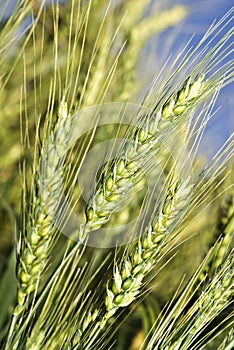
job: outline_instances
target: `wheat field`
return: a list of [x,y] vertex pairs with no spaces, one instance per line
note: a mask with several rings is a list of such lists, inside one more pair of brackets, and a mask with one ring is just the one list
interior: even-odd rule
[[95,0],[41,1],[17,1],[12,12],[7,16],[0,10],[0,214],[0,348],[4,350],[76,350],[80,349],[151,350],[231,350],[234,346],[234,313],[233,309],[234,277],[233,266],[234,202],[233,173],[234,133],[230,135],[214,156],[206,161],[201,157],[200,150],[207,128],[219,109],[218,98],[223,89],[234,81],[234,46],[233,7],[222,17],[211,25],[195,47],[189,41],[181,50],[166,57],[162,65],[159,60],[149,87],[138,73],[139,62],[147,58],[142,56],[143,49],[150,39],[155,40],[168,28],[176,28],[192,9],[169,1],[165,8],[161,1],[122,0],[118,1]]

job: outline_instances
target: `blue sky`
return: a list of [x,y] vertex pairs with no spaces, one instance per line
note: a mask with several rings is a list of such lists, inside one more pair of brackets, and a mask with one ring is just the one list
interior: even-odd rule
[[[219,20],[233,5],[233,0],[182,0],[164,0],[163,5],[164,9],[171,5],[182,4],[188,5],[189,13],[185,19],[178,25],[174,28],[169,29],[162,33],[159,38],[152,38],[149,44],[147,45],[143,55],[150,55],[151,57],[147,65],[147,59],[143,59],[139,64],[139,75],[151,77],[155,75],[155,71],[159,70],[165,60],[171,53],[176,52],[184,46],[192,36],[195,33],[190,45],[196,46],[196,45],[205,33],[214,20]],[[199,152],[204,155],[206,159],[210,159],[226,140],[234,130],[234,118],[233,114],[234,106],[234,82],[221,91],[216,105],[221,108],[208,124],[206,132],[201,143]],[[229,27],[234,26],[234,19]],[[156,63],[159,63],[158,68]],[[234,52],[232,56],[234,59]]]

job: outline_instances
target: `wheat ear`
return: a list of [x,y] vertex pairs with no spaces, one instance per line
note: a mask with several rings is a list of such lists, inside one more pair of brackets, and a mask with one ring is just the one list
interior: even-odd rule
[[219,220],[217,227],[217,229],[218,233],[222,235],[223,237],[221,244],[220,243],[219,248],[212,265],[212,268],[215,269],[219,267],[221,265],[223,258],[227,251],[227,249],[230,245],[233,239],[234,227],[234,193],[230,193],[225,196],[224,201],[220,207]]
[[227,335],[223,341],[220,345],[217,350],[229,350],[233,349],[234,345],[234,328],[232,328]]
[[229,194],[226,194],[219,208],[218,213],[218,218],[213,236],[213,241],[219,241],[216,252],[211,259],[211,261],[205,267],[204,271],[201,272],[201,273],[199,278],[201,282],[207,276],[211,276],[216,273],[217,268],[221,265],[223,260],[230,250],[232,243],[233,239],[234,225],[234,199],[233,192],[229,190]]
[[[132,303],[140,292],[143,278],[155,264],[155,260],[157,255],[166,242],[169,237],[170,229],[173,225],[173,220],[184,207],[188,196],[191,190],[191,185],[185,182],[182,184],[175,181],[169,189],[164,202],[157,216],[144,233],[136,246],[134,246],[128,258],[122,263],[120,267],[116,266],[113,276],[113,284],[107,286],[105,300],[105,314],[98,315],[97,312],[90,312],[80,325],[73,339],[73,344],[79,344],[85,332],[92,323],[93,316],[95,315],[95,330],[98,328],[104,328],[109,318],[114,315],[119,308],[124,307]],[[187,111],[190,111],[196,104],[199,98],[202,94],[206,84],[203,80],[204,76],[200,76],[193,82],[188,78],[182,88],[163,104],[159,111],[153,114],[157,116],[152,123],[147,123],[147,127],[143,127],[136,130],[134,142],[135,146],[130,150],[134,149],[135,153],[128,155],[129,163],[122,159],[117,163],[112,163],[106,172],[103,181],[98,188],[96,194],[92,200],[92,205],[88,205],[86,209],[86,221],[85,232],[101,227],[108,221],[119,200],[125,195],[128,187],[128,181],[136,177],[141,170],[140,162],[134,162],[141,154],[142,150],[147,153],[154,148],[158,140],[157,135],[158,131],[167,130],[173,121]],[[91,330],[93,340],[95,339],[94,330]],[[117,186],[120,184],[124,182],[124,186]]]
[[[200,296],[181,320],[180,325],[177,326],[176,332],[177,334],[180,327],[184,329],[183,332],[179,339],[170,345],[170,349],[174,350],[179,349],[190,349],[195,342],[198,347],[202,339],[201,334],[208,325],[226,308],[230,305],[234,295],[234,251],[232,251],[226,258],[220,268],[207,284]],[[187,327],[183,328],[186,323]]]
[[187,200],[192,189],[192,185],[188,182],[181,183],[174,181],[169,187],[164,201],[155,218],[142,235],[136,245],[134,245],[127,258],[123,261],[119,267],[116,265],[114,269],[113,282],[108,284],[106,291],[105,306],[106,304],[106,317],[107,319],[113,315],[120,307],[125,307],[134,301],[139,293],[142,285],[142,280],[155,264],[157,256],[158,256],[163,246],[171,239],[170,235],[171,231],[175,224],[176,217],[177,219],[187,204]]
[[[104,313],[95,311],[89,313],[80,326],[73,339],[73,344],[79,344],[86,331],[91,332],[93,342],[98,329],[102,329],[106,326],[107,322],[118,310],[131,304],[137,297],[140,293],[144,278],[155,265],[156,260],[162,249],[171,238],[170,234],[176,223],[175,221],[184,209],[187,204],[188,196],[192,189],[192,185],[188,182],[180,183],[172,179],[164,200],[155,217],[139,239],[137,244],[134,244],[126,258],[119,264],[115,264],[112,278],[108,283],[106,289],[106,294],[104,298],[105,308]],[[95,325],[93,329],[88,329],[92,324]]]
[[194,329],[202,329],[203,325],[211,320],[222,310],[227,306],[233,296],[234,292],[234,249],[225,260],[221,267],[217,272],[208,285],[198,301],[198,309],[205,317],[202,318],[198,317],[194,324]]
[[206,84],[203,80],[204,76],[200,76],[193,82],[189,79],[185,82],[182,88],[177,92],[157,111],[152,114],[150,123],[143,123],[144,125],[136,130],[133,136],[133,146],[127,145],[122,156],[120,154],[119,160],[110,163],[96,187],[96,191],[86,209],[86,222],[82,234],[84,239],[90,231],[100,228],[107,223],[112,213],[119,203],[121,199],[125,196],[132,182],[136,181],[140,176],[143,163],[149,154],[151,150],[155,148],[158,142],[159,133],[165,130],[183,114],[189,111],[198,104],[199,97],[201,96],[206,88]]
[[44,268],[47,261],[48,251],[53,238],[54,231],[53,224],[53,214],[58,204],[60,194],[58,190],[58,181],[61,181],[63,169],[60,163],[66,149],[67,139],[67,133],[70,127],[66,103],[62,102],[58,111],[58,120],[53,130],[50,124],[48,127],[49,131],[46,134],[46,139],[42,145],[40,161],[40,169],[38,169],[34,177],[36,182],[34,188],[32,199],[32,205],[24,228],[25,232],[22,232],[18,252],[17,276],[18,278],[18,295],[17,300],[18,304],[14,311],[14,315],[19,315],[24,309],[27,297],[36,289],[39,277]]

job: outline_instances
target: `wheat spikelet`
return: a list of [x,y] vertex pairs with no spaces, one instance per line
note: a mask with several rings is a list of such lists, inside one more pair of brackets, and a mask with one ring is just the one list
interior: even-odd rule
[[[187,183],[184,178],[182,182],[176,181],[177,177],[172,177],[171,182],[163,196],[164,200],[154,219],[141,236],[137,244],[133,245],[129,250],[126,257],[123,257],[119,263],[114,264],[114,269],[112,277],[109,281],[106,288],[105,305],[105,311],[101,310],[95,310],[95,325],[92,326],[92,312],[81,322],[73,339],[72,345],[83,343],[88,346],[94,341],[99,328],[106,328],[109,319],[114,316],[119,309],[124,308],[130,304],[139,297],[145,278],[151,269],[156,265],[158,257],[162,249],[173,236],[172,234],[176,227],[176,218],[180,218],[185,207],[188,211],[190,205],[195,206],[196,200],[200,201],[199,192],[195,199],[190,198],[190,194],[199,190],[203,193],[203,189],[201,185],[203,179],[198,179],[197,185],[189,183],[191,179],[187,178]],[[89,336],[89,343],[86,344],[85,335],[83,332],[88,332]],[[204,190],[207,189],[207,184],[203,184]],[[206,172],[201,176],[205,178]],[[207,170],[209,173],[209,165]],[[228,287],[228,292],[231,290]],[[227,298],[231,297],[228,294]],[[85,325],[83,328],[83,321]]]

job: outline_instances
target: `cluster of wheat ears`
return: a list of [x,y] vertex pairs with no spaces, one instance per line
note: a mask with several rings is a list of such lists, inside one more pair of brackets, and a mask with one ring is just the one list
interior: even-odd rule
[[[136,70],[137,62],[144,43],[150,38],[181,21],[189,9],[177,5],[167,9],[160,8],[154,9],[151,1],[134,0],[114,2],[99,0],[52,2],[24,0],[18,2],[11,15],[1,20],[0,37],[0,85],[1,161],[3,165],[0,190],[2,230],[1,236],[15,237],[2,239],[4,260],[0,267],[1,276],[0,295],[1,304],[0,326],[0,347],[5,350],[145,349],[176,350],[195,350],[207,349],[230,350],[234,347],[233,314],[234,276],[233,246],[234,218],[233,163],[234,141],[233,133],[212,159],[205,164],[198,156],[198,149],[207,125],[215,114],[216,102],[221,89],[234,80],[233,8],[221,19],[212,25],[195,49],[190,47],[190,43],[174,58],[169,58],[159,71],[148,92],[138,104],[131,104],[139,94],[140,85]],[[14,217],[10,233],[5,218]]]

